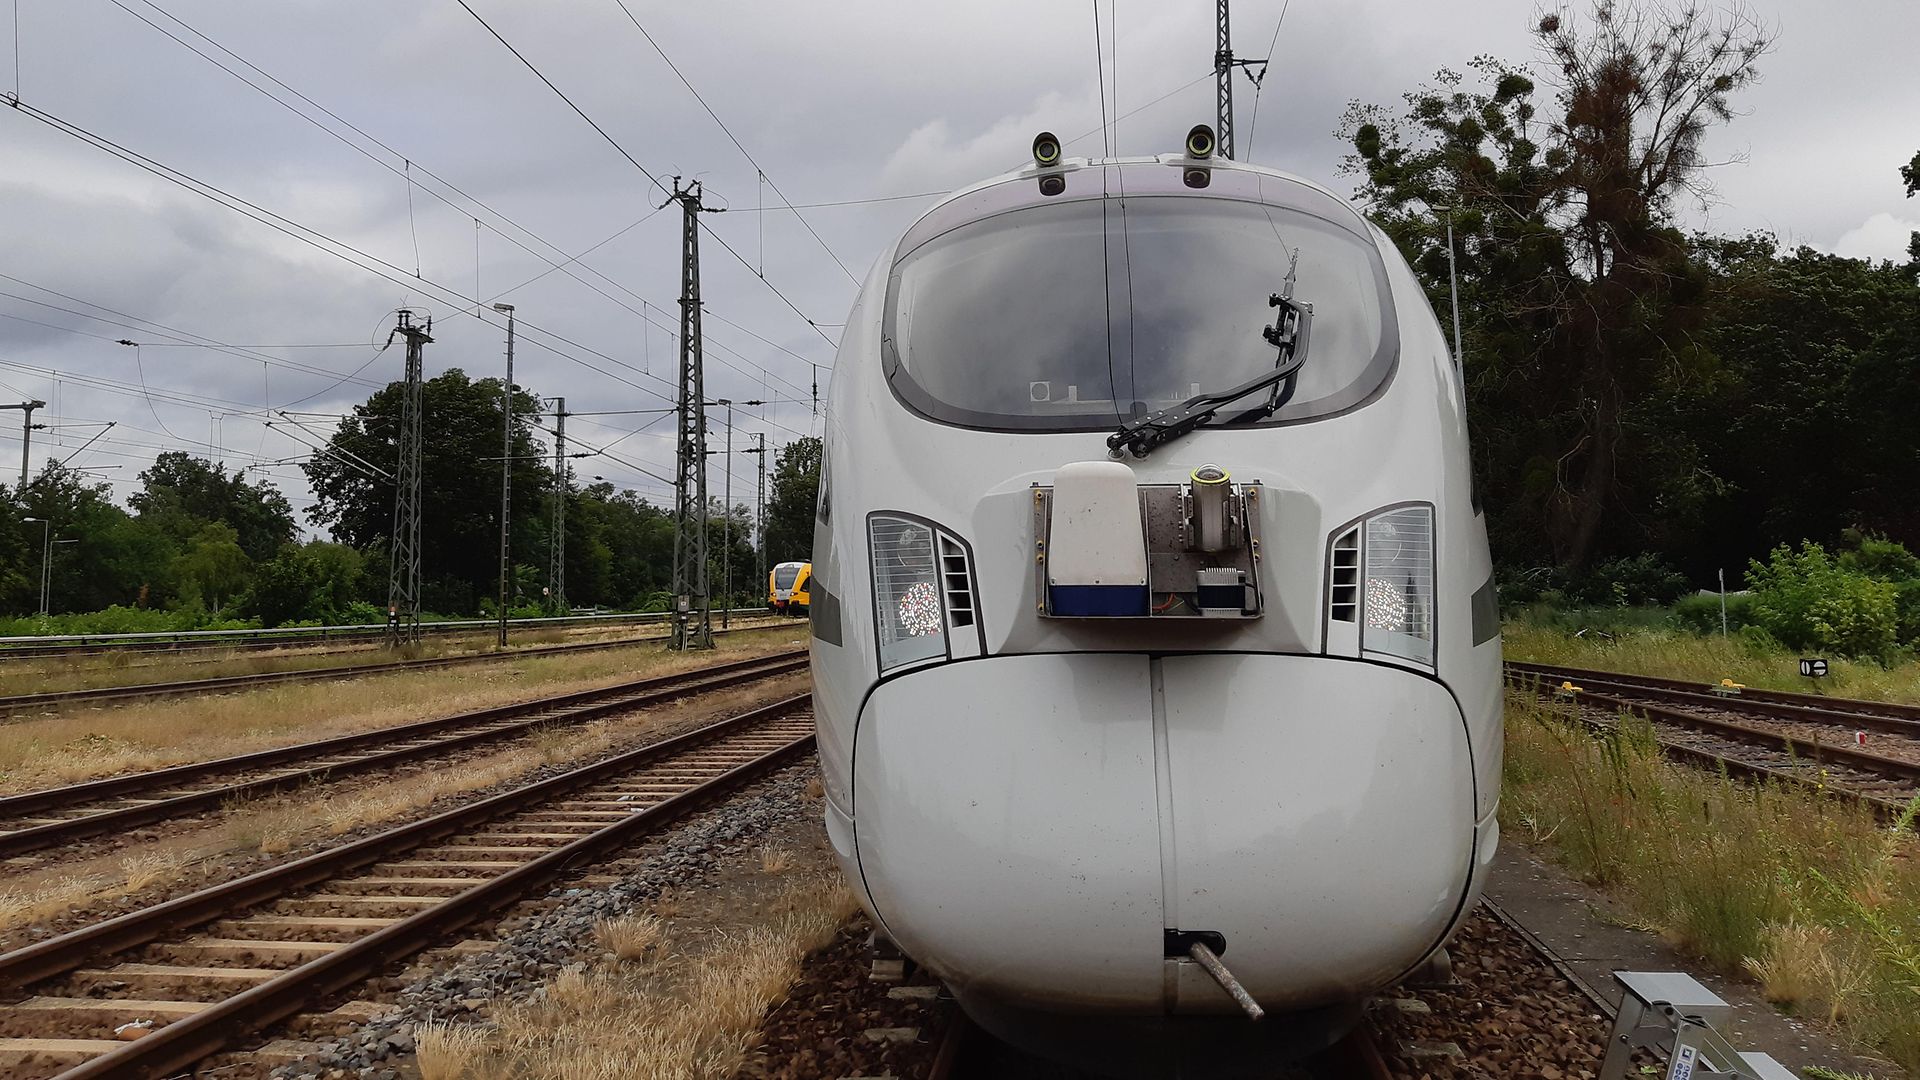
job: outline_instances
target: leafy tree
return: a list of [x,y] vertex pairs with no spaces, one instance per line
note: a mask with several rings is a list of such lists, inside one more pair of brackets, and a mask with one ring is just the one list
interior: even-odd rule
[[229,476],[222,465],[178,451],[162,452],[140,476],[143,488],[129,497],[128,504],[142,520],[154,523],[179,540],[186,541],[209,522],[223,522],[235,531],[240,546],[253,561],[268,559],[295,536],[295,522],[289,502],[271,483],[249,484],[240,471]]
[[305,545],[285,545],[273,559],[258,565],[243,608],[265,628],[306,620],[340,621],[349,617],[363,585],[364,559],[357,551],[344,545],[315,540]]
[[39,523],[18,524],[23,517],[33,517],[51,522],[51,606],[54,612],[99,610],[115,604],[142,604],[171,594],[171,565],[178,549],[169,537],[155,528],[135,521],[111,499],[111,487],[54,463],[47,466],[15,499],[16,533],[27,541],[13,562],[24,568],[28,585],[16,599],[15,611],[37,609],[44,533]]
[[[424,383],[423,390],[422,510],[423,603],[432,610],[468,611],[497,589],[498,557],[499,459],[501,448],[501,379],[473,380],[456,367]],[[376,392],[342,421],[327,443],[329,452],[301,465],[317,498],[307,517],[340,541],[367,552],[385,552],[391,531],[402,385],[396,381]],[[548,517],[543,506],[553,478],[533,433],[539,403],[531,393],[515,388],[512,467],[514,551],[521,553],[546,551]]]
[[220,611],[228,601],[245,591],[253,575],[253,565],[239,544],[237,532],[229,525],[216,522],[204,526],[192,539],[175,562],[174,568],[182,599],[189,603],[201,603],[214,612]]
[[314,617],[319,607],[320,568],[313,557],[301,547],[289,545],[272,559],[258,566],[244,607],[247,613],[258,619],[262,627],[269,628]]
[[767,514],[767,561],[770,566],[780,562],[810,559],[815,515],[821,476],[822,442],[817,437],[802,437],[790,442],[777,453]]
[[1409,256],[1435,301],[1446,295],[1446,217],[1456,228],[1464,312],[1472,312],[1468,357],[1470,408],[1485,502],[1506,511],[1494,522],[1496,541],[1507,556],[1546,557],[1578,574],[1609,544],[1608,523],[1631,535],[1633,496],[1698,505],[1697,448],[1659,421],[1663,392],[1698,379],[1711,360],[1684,343],[1699,318],[1704,285],[1672,216],[1677,199],[1704,191],[1702,141],[1710,126],[1732,118],[1732,96],[1754,80],[1770,39],[1747,15],[1596,0],[1584,23],[1562,13],[1543,15],[1534,36],[1555,84],[1547,112],[1535,104],[1536,84],[1520,69],[1483,56],[1472,63],[1482,88],[1469,90],[1451,70],[1407,96],[1404,115],[1354,102],[1342,125],[1356,152],[1348,165],[1365,176],[1359,197],[1376,205],[1377,220]]

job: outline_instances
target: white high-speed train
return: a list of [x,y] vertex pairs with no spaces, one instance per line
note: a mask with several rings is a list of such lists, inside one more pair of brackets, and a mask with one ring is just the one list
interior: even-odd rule
[[919,218],[871,271],[848,318],[832,384],[813,559],[813,667],[828,830],[842,865],[882,933],[950,986],[969,1015],[1004,1038],[1112,1071],[1210,1076],[1342,1029],[1363,999],[1435,958],[1471,906],[1495,850],[1502,741],[1499,629],[1485,526],[1471,485],[1461,381],[1422,288],[1388,238],[1323,186],[1219,157],[1204,125],[1178,154],[1115,160],[1066,159],[1050,134],[1035,140],[1033,165],[955,193]]

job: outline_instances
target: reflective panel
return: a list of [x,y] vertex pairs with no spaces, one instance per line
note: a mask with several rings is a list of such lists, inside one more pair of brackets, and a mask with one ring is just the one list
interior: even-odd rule
[[1365,615],[1362,632],[1362,651],[1383,653],[1426,664],[1433,664],[1435,569],[1432,507],[1423,505],[1389,510],[1366,520],[1365,554]]
[[931,527],[911,520],[875,515],[869,522],[880,670],[946,655],[945,621]]

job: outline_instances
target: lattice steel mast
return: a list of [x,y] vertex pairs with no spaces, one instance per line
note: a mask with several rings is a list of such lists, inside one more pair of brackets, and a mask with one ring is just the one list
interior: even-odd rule
[[405,377],[402,387],[402,407],[398,437],[394,512],[390,548],[388,644],[393,645],[418,641],[421,568],[421,471],[423,392],[423,345],[431,342],[431,319],[423,326],[413,325],[411,310],[400,309],[394,334],[406,339]]
[[1232,74],[1236,63],[1231,48],[1229,18],[1229,0],[1217,0],[1217,38],[1215,60],[1217,91],[1217,151],[1219,156],[1229,159],[1234,159]]
[[570,484],[567,472],[565,421],[567,414],[564,397],[555,397],[555,495],[552,512],[549,579],[550,599],[555,614],[566,615],[569,611],[565,596],[565,539],[567,502],[570,494]]
[[673,581],[674,613],[673,647],[679,650],[712,648],[708,578],[708,511],[704,404],[698,247],[699,215],[704,209],[698,180],[683,188],[675,176],[673,197],[683,208],[682,280],[677,415],[676,527]]

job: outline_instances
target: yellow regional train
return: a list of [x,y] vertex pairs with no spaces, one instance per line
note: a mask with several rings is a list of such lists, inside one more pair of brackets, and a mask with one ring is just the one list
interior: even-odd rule
[[811,562],[799,561],[778,563],[771,571],[769,577],[769,608],[774,611],[806,617],[810,611],[810,595],[809,590],[812,574]]

